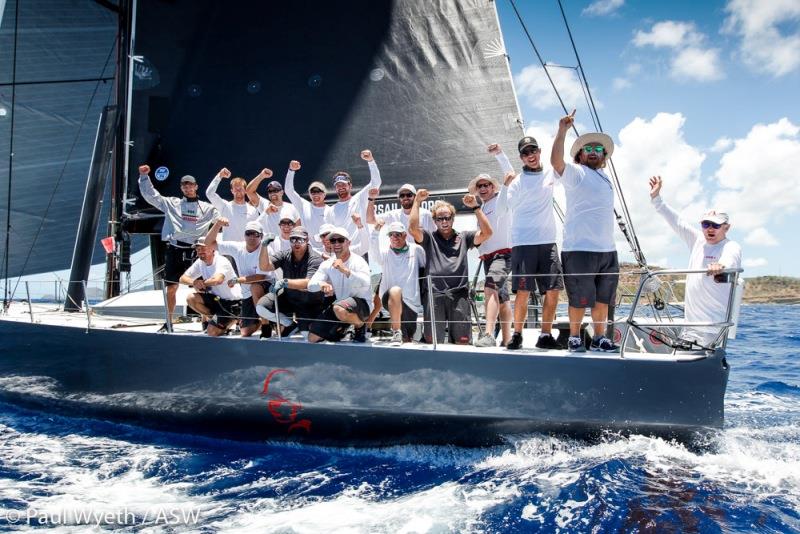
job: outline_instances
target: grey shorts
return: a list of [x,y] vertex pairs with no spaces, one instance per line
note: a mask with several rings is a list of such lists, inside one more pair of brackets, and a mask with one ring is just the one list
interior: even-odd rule
[[499,303],[502,304],[510,300],[507,282],[511,272],[511,253],[497,254],[483,261],[485,277],[485,287],[496,290],[498,294]]
[[604,304],[612,304],[615,299],[619,276],[619,265],[616,251],[606,252],[569,251],[562,254],[569,305],[576,308],[592,307],[598,302]]
[[511,262],[513,275],[512,286],[512,291],[534,291],[538,288],[539,293],[543,295],[549,290],[560,290],[564,288],[563,272],[558,253],[557,245],[553,243],[548,244],[526,245],[512,247]]
[[[405,339],[407,340],[411,340],[416,332],[418,313],[411,308],[403,300],[402,304],[401,323],[401,330]],[[383,294],[381,301],[384,308],[388,311],[389,307],[388,303],[389,297],[389,291]]]

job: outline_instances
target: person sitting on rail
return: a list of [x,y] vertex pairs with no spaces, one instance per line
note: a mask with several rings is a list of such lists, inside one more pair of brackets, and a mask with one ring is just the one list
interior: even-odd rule
[[614,304],[619,276],[619,263],[613,235],[615,218],[614,207],[614,189],[611,181],[603,170],[614,149],[613,139],[603,133],[588,133],[577,138],[570,151],[573,162],[564,162],[564,146],[566,134],[574,122],[574,111],[561,119],[552,148],[550,161],[556,176],[564,184],[566,195],[566,207],[562,259],[568,302],[570,329],[568,348],[571,352],[585,352],[586,348],[579,333],[586,308],[590,307],[594,333],[589,350],[616,353],[619,349],[606,335],[609,306]]
[[255,304],[265,293],[263,282],[267,280],[266,272],[259,268],[259,254],[262,248],[262,232],[260,224],[255,221],[249,221],[244,228],[245,243],[218,239],[218,235],[221,229],[225,237],[225,228],[230,228],[230,223],[226,217],[220,217],[215,221],[205,239],[206,246],[216,245],[219,254],[233,257],[238,271],[238,276],[229,281],[229,285],[240,284],[242,297],[241,305],[240,332],[242,337],[248,337],[260,329],[261,323],[257,313]]
[[229,201],[221,198],[217,191],[220,181],[231,177],[231,171],[223,167],[217,174],[206,189],[206,195],[209,201],[228,222],[223,231],[223,237],[226,242],[245,242],[245,227],[248,222],[256,220],[259,215],[257,209],[247,202],[246,193],[247,182],[242,178],[237,177],[230,180],[230,189],[234,200]]
[[467,251],[479,245],[491,237],[493,231],[486,216],[481,210],[474,195],[468,194],[463,197],[463,203],[476,214],[479,230],[459,232],[453,228],[455,209],[452,204],[440,200],[435,203],[432,210],[434,221],[437,227],[435,233],[421,229],[419,212],[420,204],[428,198],[429,193],[426,189],[419,189],[413,203],[408,232],[412,234],[416,243],[421,245],[426,255],[426,271],[431,277],[431,287],[434,310],[425,304],[425,343],[432,343],[431,315],[435,312],[436,341],[444,341],[445,327],[448,329],[450,342],[457,344],[470,344],[472,340],[469,297],[468,260]]
[[[181,178],[180,186],[183,197],[164,197],[154,187],[149,177],[150,168],[147,164],[139,166],[139,188],[144,200],[164,213],[164,220],[161,233],[161,240],[167,242],[165,255],[164,278],[167,294],[167,307],[171,323],[174,315],[179,278],[194,261],[193,246],[195,240],[205,235],[208,229],[217,215],[215,208],[209,203],[199,200],[197,193],[198,186],[194,177],[186,175]],[[166,322],[159,331],[167,331]]]
[[426,258],[424,251],[417,243],[407,243],[407,229],[401,221],[395,221],[388,224],[389,247],[384,249],[381,245],[379,233],[383,225],[382,221],[378,221],[371,236],[371,256],[382,268],[382,275],[379,290],[380,302],[389,313],[392,333],[391,344],[396,345],[412,341],[417,328],[417,317],[423,310],[420,293],[419,270],[425,266]]
[[235,282],[237,276],[229,260],[220,254],[216,254],[216,243],[208,244],[205,237],[199,237],[194,245],[198,258],[186,271],[180,278],[180,283],[188,285],[194,288],[195,292],[187,297],[187,304],[198,313],[209,318],[206,333],[210,336],[218,336],[225,335],[229,326],[237,321],[240,314],[240,305],[242,297],[241,286]]
[[294,206],[300,213],[301,224],[309,234],[309,244],[317,253],[321,253],[323,249],[322,243],[318,240],[319,229],[325,221],[325,213],[329,208],[325,202],[327,190],[324,184],[319,181],[312,182],[308,188],[309,202],[297,193],[294,186],[295,173],[301,169],[300,161],[292,160],[289,165],[285,181],[285,192]]
[[353,237],[352,252],[362,256],[369,250],[362,250],[360,240],[356,238],[358,230],[352,218],[353,214],[358,214],[363,220],[367,220],[366,215],[366,209],[369,198],[368,192],[370,188],[379,188],[381,184],[381,176],[371,150],[362,150],[360,154],[361,158],[368,163],[370,175],[370,182],[356,194],[352,195],[352,179],[349,173],[342,171],[337,171],[333,178],[333,186],[338,197],[337,202],[328,208],[325,214],[325,222],[346,230],[349,236]]
[[329,306],[310,324],[308,342],[330,341],[340,341],[351,324],[355,327],[353,342],[366,342],[366,321],[372,309],[371,275],[369,265],[360,255],[350,252],[350,236],[347,230],[338,226],[329,232],[328,237],[331,244],[334,257],[324,261],[308,283],[308,292],[322,292],[326,295],[335,297],[335,301]]
[[[681,218],[678,213],[665,202],[660,195],[663,182],[660,176],[654,176],[649,179],[651,201],[655,209],[690,249],[689,270],[707,270],[707,275],[689,274],[686,279],[684,316],[686,321],[692,323],[720,323],[726,321],[729,302],[731,284],[719,274],[725,269],[741,267],[742,250],[739,244],[729,239],[727,234],[730,229],[730,220],[728,214],[714,210],[707,211],[701,218],[699,228]],[[719,337],[720,329],[716,327],[688,327],[681,332],[681,339],[693,340],[705,346],[713,342]]]
[[[282,277],[273,283],[269,292],[258,301],[257,310],[258,315],[280,326],[279,330],[282,337],[290,336],[297,328],[301,331],[308,330],[309,321],[318,315],[323,303],[323,297],[321,293],[308,292],[307,288],[310,280],[323,262],[322,257],[309,246],[309,234],[303,226],[295,226],[288,237],[292,248],[272,254],[262,246],[259,256],[259,268],[266,272],[274,272],[279,269]],[[291,319],[296,313],[296,320]]]
[[279,225],[280,221],[287,218],[292,220],[296,225],[300,225],[300,215],[295,207],[290,202],[285,202],[283,198],[284,194],[283,186],[277,180],[270,181],[267,186],[267,199],[260,196],[257,191],[258,187],[263,180],[272,176],[272,170],[264,168],[247,186],[246,193],[250,202],[259,212],[259,218],[265,234],[272,234],[276,235],[280,233]]

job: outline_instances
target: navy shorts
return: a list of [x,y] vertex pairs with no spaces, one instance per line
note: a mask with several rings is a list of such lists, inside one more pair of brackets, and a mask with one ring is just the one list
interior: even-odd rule
[[597,302],[604,304],[614,304],[619,277],[619,268],[617,252],[564,251],[562,255],[566,284],[569,306],[577,308],[593,307]]
[[174,285],[179,283],[179,279],[192,264],[196,258],[194,249],[187,245],[187,248],[176,247],[168,243],[166,247],[165,255],[164,280],[167,285]]
[[497,254],[483,261],[485,277],[485,287],[496,290],[498,294],[499,303],[502,304],[510,300],[507,282],[511,272],[511,253]]
[[561,263],[559,259],[557,246],[554,242],[548,244],[526,245],[515,246],[512,248],[511,263],[513,275],[512,286],[512,291],[534,291],[538,288],[539,293],[543,295],[549,290],[560,290],[564,288],[563,272]]

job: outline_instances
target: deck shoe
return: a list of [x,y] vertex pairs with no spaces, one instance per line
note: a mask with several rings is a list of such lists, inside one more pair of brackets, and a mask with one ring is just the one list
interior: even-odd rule
[[168,326],[166,322],[157,330],[157,333],[167,333],[168,331]]
[[366,334],[366,323],[360,327],[354,329],[352,340],[354,342],[360,343],[364,343],[367,341]]
[[563,349],[563,346],[559,343],[556,340],[550,333],[545,333],[540,335],[535,346],[540,349],[548,350],[552,350]]
[[611,340],[604,336],[599,336],[592,339],[590,346],[590,351],[601,352],[618,352],[620,348],[611,341]]
[[475,343],[475,347],[496,347],[496,340],[493,335],[487,332],[481,336]]
[[286,326],[281,326],[281,337],[288,337],[297,329],[298,325],[296,322],[292,322],[290,325]]
[[206,331],[209,323],[208,321],[201,321],[201,331],[204,332]]
[[264,339],[265,338],[270,338],[272,335],[272,327],[271,323],[267,323],[269,324],[262,324],[261,329],[260,338]]
[[518,332],[514,332],[511,339],[506,347],[509,350],[517,350],[522,348],[522,341],[523,343],[522,333]]
[[403,339],[402,332],[399,330],[393,330],[391,339],[390,343],[395,346],[399,346],[403,344]]
[[570,336],[568,342],[568,348],[569,352],[586,352],[586,348],[581,338],[576,336]]

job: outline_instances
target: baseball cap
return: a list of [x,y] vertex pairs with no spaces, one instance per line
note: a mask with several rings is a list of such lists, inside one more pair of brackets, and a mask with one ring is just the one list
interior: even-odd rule
[[415,187],[411,184],[406,183],[401,186],[397,191],[398,194],[403,191],[408,191],[415,195],[416,195],[417,191]]
[[316,188],[320,189],[323,193],[327,194],[327,189],[323,183],[319,181],[315,181],[310,184],[308,188],[308,192],[310,193],[312,189]]
[[524,148],[529,147],[539,148],[538,143],[534,137],[530,136],[525,136],[519,141],[518,146],[518,152],[522,152]]
[[193,245],[194,248],[200,247],[207,246],[206,239],[205,235],[196,239]]
[[295,226],[291,232],[289,237],[300,237],[306,239],[308,239],[308,233],[306,229],[302,226]]
[[329,238],[336,236],[344,237],[345,239],[350,240],[350,236],[348,232],[345,228],[339,227],[334,227],[330,232],[328,235]]
[[256,221],[248,221],[245,227],[245,231],[256,231],[262,234],[263,234],[263,229],[261,225],[261,224]]
[[271,190],[272,189],[283,190],[283,186],[278,181],[272,180],[274,181],[269,182],[267,186],[267,191]]
[[193,176],[189,175],[185,175],[181,178],[180,182],[181,184],[186,183],[190,183],[197,184],[196,180]]
[[345,174],[341,173],[338,173],[334,176],[333,183],[335,185],[338,183],[351,183],[351,180],[349,176]]
[[329,234],[332,230],[336,229],[337,228],[333,225],[329,223],[325,223],[320,226],[319,231],[318,237]]
[[727,213],[718,211],[712,209],[705,213],[702,217],[700,222],[707,221],[717,224],[725,224],[729,223],[729,216]]
[[390,223],[387,228],[387,232],[393,232],[406,233],[406,230],[407,231],[405,226],[402,222],[398,221],[393,221],[395,222]]

